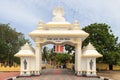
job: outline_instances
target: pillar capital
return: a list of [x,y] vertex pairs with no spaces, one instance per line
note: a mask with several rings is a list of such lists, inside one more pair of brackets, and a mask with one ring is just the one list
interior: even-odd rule
[[82,46],[82,41],[78,41],[80,42],[77,42],[77,46],[80,47]]
[[40,43],[38,42],[35,43],[36,47],[40,47]]

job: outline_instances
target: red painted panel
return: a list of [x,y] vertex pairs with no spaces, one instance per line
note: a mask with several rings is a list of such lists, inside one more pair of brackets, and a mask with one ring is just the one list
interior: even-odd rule
[[63,47],[64,46],[60,45],[60,52],[63,53]]
[[57,51],[55,52],[59,52],[59,45],[55,45],[57,46]]
[[55,52],[57,53],[61,52],[59,53],[63,53],[64,49],[62,45],[55,45]]
[[55,45],[55,52],[57,52],[57,45]]

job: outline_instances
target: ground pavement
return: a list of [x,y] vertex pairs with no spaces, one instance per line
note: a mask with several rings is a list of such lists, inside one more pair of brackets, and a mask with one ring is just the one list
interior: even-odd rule
[[19,72],[0,72],[0,80],[6,80],[11,77],[14,77],[19,75]]
[[15,79],[16,80],[102,80],[98,78],[86,77],[81,77],[75,76],[73,71],[66,69],[44,69],[43,71],[42,69],[42,74],[40,76],[30,77],[23,77]]
[[97,74],[100,76],[107,77],[113,80],[120,80],[120,71],[99,71]]

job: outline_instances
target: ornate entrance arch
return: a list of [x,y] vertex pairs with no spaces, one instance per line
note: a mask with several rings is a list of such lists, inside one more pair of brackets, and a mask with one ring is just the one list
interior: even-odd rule
[[38,37],[36,43],[35,41],[36,47],[36,53],[35,51],[36,61],[35,60],[36,64],[35,67],[36,65],[36,74],[40,75],[39,74],[40,70],[41,72],[42,58],[42,52],[40,51],[42,51],[41,47],[46,44],[52,43],[55,44],[63,44],[61,43],[66,44],[74,45],[75,47],[75,71],[77,75],[80,75],[81,73],[81,69],[80,71],[81,67],[80,65],[81,61],[80,63],[81,60],[80,55],[81,57],[81,52],[82,40],[79,38],[74,38],[70,37],[72,38],[67,38],[67,37],[62,39],[63,40],[59,40],[60,37],[61,38],[61,36],[60,36],[56,38],[59,38],[56,40],[55,38],[54,40],[55,36],[52,40],[51,38],[49,41],[48,37],[46,40],[46,37],[39,38],[38,40]]
[[41,46],[42,44],[52,42],[56,44],[67,43],[71,42],[72,43],[74,44],[76,48],[75,53],[75,71],[77,75],[81,75],[81,65],[80,67],[81,61],[81,50],[82,42],[89,34],[85,32],[80,29],[78,21],[76,21],[72,24],[66,21],[64,17],[64,12],[62,8],[58,7],[53,10],[53,16],[52,21],[45,24],[41,21],[39,23],[39,27],[38,25],[37,29],[30,33],[29,34],[30,36],[34,41],[36,45],[36,53],[35,51],[36,59],[36,71],[37,71],[36,73],[40,71],[41,71],[41,66],[38,65],[41,65]]
[[[99,55],[96,50],[97,55],[93,56],[93,54],[86,53],[85,51],[89,49],[94,51],[95,49],[91,44],[87,46],[89,47],[82,52],[82,42],[87,38],[89,34],[80,29],[78,21],[74,21],[74,23],[72,24],[66,21],[64,17],[64,12],[62,8],[60,7],[56,7],[53,11],[53,16],[52,21],[47,23],[42,23],[44,22],[40,21],[37,28],[33,31],[29,33],[29,36],[34,40],[36,47],[35,46],[35,51],[27,44],[22,47],[21,51],[18,52],[15,56],[21,57],[21,75],[25,75],[24,76],[28,75],[32,75],[32,74],[36,75],[40,75],[41,71],[42,61],[42,48],[41,50],[42,45],[49,43],[59,44],[64,43],[66,43],[71,44],[75,46],[75,73],[78,75],[86,75],[95,76],[96,74],[96,64],[95,60],[97,56],[98,57],[102,55]],[[26,71],[23,67],[23,60],[26,60],[27,64],[27,66]],[[92,58],[93,63],[92,65],[92,69],[91,71],[90,67],[89,63]],[[26,53],[25,51],[26,49]],[[85,54],[82,54],[83,53]],[[89,55],[91,56],[88,56]]]

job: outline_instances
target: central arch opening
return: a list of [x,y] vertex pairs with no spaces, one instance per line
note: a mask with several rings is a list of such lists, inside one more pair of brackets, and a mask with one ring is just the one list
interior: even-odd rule
[[[71,71],[74,72],[75,56],[75,44],[74,44],[71,42],[56,43],[52,42],[44,42],[46,43],[42,44],[42,72],[43,74],[46,70],[48,73],[46,74],[54,74],[53,72],[55,72],[56,74],[56,69],[58,73],[62,71],[63,72],[67,74],[65,71],[69,69],[70,71],[71,73]],[[51,72],[49,71],[53,71]]]

